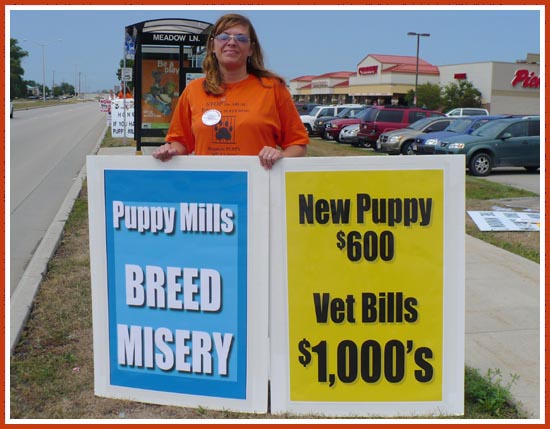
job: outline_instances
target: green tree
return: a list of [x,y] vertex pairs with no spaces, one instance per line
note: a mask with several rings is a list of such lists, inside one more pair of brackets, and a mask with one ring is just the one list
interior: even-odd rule
[[465,80],[461,80],[458,84],[453,82],[444,87],[442,91],[442,98],[444,110],[447,111],[453,108],[464,107],[481,107],[481,92],[473,86],[472,82]]
[[55,86],[54,91],[54,96],[57,97],[61,95],[75,95],[75,90],[74,86],[66,82],[61,82],[60,84]]
[[442,89],[438,84],[427,83],[418,86],[417,105],[432,110],[436,110],[440,108],[442,104],[442,95],[441,97]]
[[411,89],[405,94],[404,99],[405,101],[408,106],[414,106],[414,89]]
[[26,85],[23,79],[24,71],[21,62],[24,57],[28,56],[28,52],[21,49],[16,39],[10,38],[10,96],[12,99],[16,97],[25,97],[27,93]]
[[[437,84],[426,83],[418,85],[417,90],[418,91],[417,98],[417,106],[424,107],[431,110],[436,110],[440,108],[442,104],[441,87]],[[404,97],[407,105],[412,106],[414,105],[414,90],[410,89]]]

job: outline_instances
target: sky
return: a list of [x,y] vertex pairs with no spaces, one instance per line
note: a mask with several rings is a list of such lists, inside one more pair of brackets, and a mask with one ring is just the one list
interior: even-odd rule
[[[214,23],[222,15],[228,12],[242,13],[250,18],[257,32],[268,68],[289,80],[306,75],[318,75],[339,71],[355,71],[359,63],[369,54],[416,56],[417,37],[406,36],[408,32],[429,33],[430,37],[420,37],[420,58],[436,66],[490,61],[511,62],[525,59],[528,53],[540,53],[543,62],[544,9],[530,5],[519,8],[490,6],[470,6],[466,7],[448,6],[424,8],[402,6],[398,8],[390,6],[325,6],[314,8],[302,6],[266,6],[240,7],[236,6],[184,7],[137,6],[115,7],[38,6],[12,7],[6,9],[6,34],[18,40],[18,45],[30,54],[22,62],[25,79],[42,83],[43,68],[47,87],[66,82],[88,92],[113,89],[118,83],[116,75],[124,48],[124,28],[132,24],[155,19],[170,18],[192,19]],[[6,36],[6,53],[9,46]],[[41,59],[44,51],[44,67]]]

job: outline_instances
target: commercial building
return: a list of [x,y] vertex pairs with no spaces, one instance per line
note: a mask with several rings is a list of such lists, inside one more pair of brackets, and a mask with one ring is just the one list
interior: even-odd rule
[[[366,104],[405,104],[405,95],[415,88],[416,74],[416,56],[403,56],[370,54],[361,60],[354,71],[344,71],[328,73],[318,76],[303,76],[290,80],[290,90],[296,102],[308,102],[326,104],[359,103]],[[540,115],[540,54],[528,54],[527,59],[511,63],[491,61],[440,66],[435,66],[421,59],[418,60],[418,85],[429,83],[445,87],[450,83],[466,80],[481,92],[482,106],[486,108],[493,114],[506,113]]]

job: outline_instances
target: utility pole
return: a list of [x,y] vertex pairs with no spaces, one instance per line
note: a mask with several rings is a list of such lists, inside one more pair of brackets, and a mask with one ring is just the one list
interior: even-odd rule
[[428,37],[431,35],[428,33],[424,33],[408,32],[407,35],[411,36],[415,36],[417,37],[416,58],[416,65],[415,84],[414,99],[414,103],[413,101],[414,106],[417,106],[417,90],[418,86],[419,64],[419,53],[420,37]]
[[[27,39],[23,39],[23,41],[28,41],[36,44],[41,47],[42,55],[42,98],[44,102],[45,100],[46,95],[45,88],[46,77],[45,64],[45,48],[48,44],[49,43],[42,42],[38,42],[31,40]],[[62,42],[62,39],[58,39],[55,41]]]

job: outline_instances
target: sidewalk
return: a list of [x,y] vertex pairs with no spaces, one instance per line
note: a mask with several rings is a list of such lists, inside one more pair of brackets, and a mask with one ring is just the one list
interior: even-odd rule
[[512,373],[520,376],[510,389],[513,396],[530,418],[542,418],[540,405],[541,353],[541,326],[545,325],[541,317],[541,292],[540,265],[467,235],[466,240],[466,268],[465,303],[466,309],[465,322],[465,362],[468,366],[479,369],[481,374],[485,375],[488,369],[499,369],[503,377],[502,385],[506,384]]
[[[541,307],[544,303],[544,284],[540,269],[540,265],[474,238],[466,235],[465,247],[466,251],[465,318],[465,365],[478,369],[483,376],[489,369],[500,370],[503,377],[501,384],[505,385],[512,375],[520,376],[510,389],[514,398],[531,419],[543,418],[541,403],[541,367],[541,327],[545,325],[541,315]],[[101,148],[97,155],[135,155],[135,147]],[[11,331],[12,339],[23,329],[26,318],[21,318],[19,322],[12,321]],[[28,310],[32,303],[31,292],[27,292]],[[48,260],[35,255],[38,260],[42,261],[44,270]],[[147,147],[142,151],[148,155],[154,148]],[[531,204],[536,204],[540,199],[531,199]],[[57,223],[63,219],[56,219],[53,223]],[[60,213],[65,212],[61,207]]]

